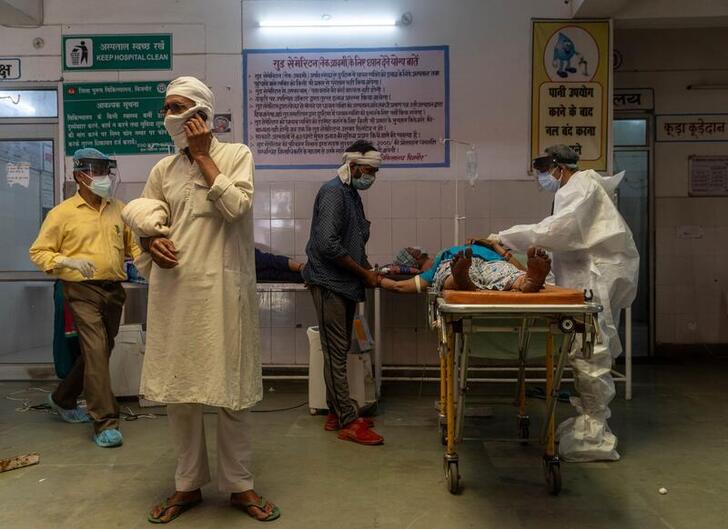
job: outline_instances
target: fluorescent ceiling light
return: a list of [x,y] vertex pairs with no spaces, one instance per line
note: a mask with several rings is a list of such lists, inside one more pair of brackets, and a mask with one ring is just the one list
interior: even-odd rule
[[359,18],[355,19],[339,19],[332,17],[327,18],[323,17],[317,19],[306,19],[266,20],[259,22],[259,27],[264,28],[301,28],[356,27],[392,27],[396,26],[398,21],[394,18],[363,19]]

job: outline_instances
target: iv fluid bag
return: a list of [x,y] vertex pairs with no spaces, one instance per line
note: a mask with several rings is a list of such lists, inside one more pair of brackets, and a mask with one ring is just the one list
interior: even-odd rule
[[477,152],[472,146],[466,153],[466,175],[468,179],[471,186],[474,185],[475,180],[478,178],[478,167]]

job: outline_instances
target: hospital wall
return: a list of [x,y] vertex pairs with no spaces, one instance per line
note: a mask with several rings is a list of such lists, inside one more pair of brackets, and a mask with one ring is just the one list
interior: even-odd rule
[[[728,143],[667,143],[655,142],[654,147],[654,196],[655,282],[656,342],[665,344],[728,343],[728,335],[728,197],[698,198],[688,196],[688,157],[692,155],[728,155]],[[728,108],[728,38],[723,28],[696,28],[686,29],[616,30],[614,39],[615,45],[625,60],[615,76],[615,88],[648,87],[654,88],[655,114],[690,113],[698,114],[725,113]],[[724,85],[722,89],[687,90],[690,84]],[[691,227],[690,232],[700,234],[698,238],[683,238],[684,227]]]
[[[459,214],[468,218],[461,222],[460,236],[485,235],[516,223],[537,221],[549,212],[552,197],[540,191],[527,173],[529,152],[530,16],[568,16],[568,7],[561,1],[496,1],[460,0],[456,2],[421,0],[326,2],[266,1],[243,2],[243,41],[245,49],[367,47],[448,45],[450,57],[450,136],[477,144],[480,178],[473,187],[460,182]],[[403,246],[418,245],[431,252],[453,244],[456,175],[464,175],[464,152],[457,147],[451,151],[453,162],[451,168],[383,168],[373,188],[361,194],[371,226],[371,237],[367,250],[372,264],[387,264]],[[256,241],[264,247],[305,260],[305,246],[309,236],[314,197],[322,182],[335,176],[332,170],[306,170],[284,171],[261,170],[256,173]],[[437,360],[434,336],[426,324],[426,308],[423,296],[406,296],[384,293],[382,345],[384,364],[435,364]],[[271,295],[261,300],[261,324],[263,328],[264,360],[274,363],[307,363],[309,351],[304,327],[315,322],[308,293]],[[257,27],[258,21],[273,17],[336,15],[392,15],[398,17],[405,12],[412,13],[412,25],[378,32],[360,28],[341,30],[269,31]]]
[[[241,0],[216,0],[212,2],[161,0],[150,1],[138,0],[44,0],[44,25],[40,27],[0,27],[0,56],[21,58],[22,76],[20,81],[2,82],[3,87],[23,86],[59,88],[59,100],[62,99],[60,87],[63,81],[105,81],[168,80],[180,75],[196,75],[211,85],[217,97],[217,107],[220,112],[231,112],[234,117],[235,137],[242,138],[241,118],[242,113],[241,64]],[[61,65],[61,37],[65,34],[122,33],[156,33],[173,34],[173,71],[133,71],[63,72]],[[49,307],[41,298],[51,296],[51,288],[30,288],[21,283],[3,283],[2,294],[7,300],[15,300],[16,309],[8,308],[9,313],[0,318],[0,335],[9,338],[0,341],[0,358],[17,351],[35,351],[50,340],[50,329],[42,332],[37,331],[38,322],[52,322]],[[162,156],[121,156],[118,163],[124,183],[118,191],[125,200],[138,196],[151,168]],[[63,157],[63,118],[59,121],[56,149],[57,196],[60,200],[61,185],[71,161]],[[42,46],[34,47],[34,39],[42,39]]]
[[[213,2],[158,0],[97,0],[46,0],[44,26],[37,28],[0,28],[4,54],[23,60],[23,83],[36,83],[54,87],[65,81],[167,80],[183,74],[199,76],[215,91],[218,112],[232,113],[234,142],[242,139],[242,73],[241,48],[353,47],[443,45],[450,46],[450,114],[451,136],[477,144],[480,163],[480,179],[472,188],[461,183],[459,199],[462,220],[461,235],[483,235],[518,222],[533,222],[548,213],[551,197],[538,191],[526,171],[528,165],[530,49],[530,16],[569,17],[569,8],[560,0],[489,1],[463,0],[453,3],[425,0],[322,2],[217,0]],[[464,174],[464,153],[455,148],[450,169],[385,169],[373,188],[363,194],[367,214],[373,225],[368,251],[373,263],[385,264],[400,247],[416,244],[433,251],[453,243],[455,176]],[[255,238],[260,247],[302,259],[309,234],[313,201],[319,185],[333,176],[331,171],[258,171],[256,175]],[[168,32],[173,34],[173,71],[62,73],[60,44],[62,34]],[[308,350],[304,329],[316,320],[307,293],[261,295],[260,307],[264,361],[280,364],[307,363]],[[435,363],[433,334],[425,327],[423,299],[385,295],[383,306],[384,325],[383,348],[386,363]],[[274,14],[324,14],[412,14],[413,23],[384,33],[357,28],[330,32],[278,34],[265,33],[256,25],[263,16]],[[126,201],[139,195],[151,167],[161,156],[120,156],[119,165],[123,183],[118,192]],[[26,318],[8,331],[32,336],[33,318]],[[71,161],[61,158],[56,165],[60,183]],[[46,44],[37,50],[31,43],[40,36]],[[63,142],[62,119],[58,139]]]

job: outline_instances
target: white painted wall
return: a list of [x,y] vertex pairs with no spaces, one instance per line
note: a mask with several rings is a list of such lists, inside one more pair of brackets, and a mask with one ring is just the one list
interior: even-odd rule
[[[688,156],[693,155],[728,155],[728,143],[657,143],[654,148],[656,265],[656,326],[658,343],[728,343],[728,223],[728,198],[688,198]],[[689,29],[615,30],[615,47],[623,54],[624,64],[615,76],[615,88],[652,87],[655,92],[655,113],[725,113],[728,108],[728,90],[686,90],[687,84],[728,84],[728,33],[725,28]],[[677,238],[677,228],[683,225],[701,225],[705,234],[702,239],[690,240]]]
[[[0,83],[0,87],[34,86],[59,87],[63,80],[90,81],[169,80],[180,75],[195,75],[211,86],[216,95],[218,111],[233,114],[233,137],[242,138],[241,78],[241,0],[216,0],[207,2],[196,0],[45,0],[45,23],[42,27],[14,28],[0,26],[0,55],[22,58],[22,79],[18,82]],[[163,32],[173,34],[173,71],[115,72],[61,72],[61,38],[63,34],[80,33],[126,33]],[[0,305],[0,335],[9,337],[0,344],[0,363],[5,359],[34,362],[50,360],[49,344],[52,321],[51,289],[20,283],[2,283],[0,287],[4,301]],[[120,198],[127,200],[138,196],[152,166],[162,155],[119,156],[119,170],[124,183],[119,190]],[[59,183],[64,179],[64,166],[71,167],[63,157],[63,119],[59,121],[56,171]],[[42,38],[45,44],[40,50],[33,47],[34,38]],[[4,18],[0,18],[0,23],[9,21]],[[6,356],[21,351],[20,355]]]
[[[241,0],[216,0],[212,3],[193,0],[126,0],[122,2],[110,0],[45,0],[45,24],[38,28],[14,28],[0,27],[0,42],[3,56],[21,57],[22,63],[22,83],[33,82],[59,83],[65,80],[90,82],[148,80],[170,80],[181,75],[194,75],[205,81],[215,91],[217,112],[233,114],[234,138],[242,138],[241,115]],[[66,34],[105,33],[152,33],[157,32],[173,34],[173,71],[135,71],[63,72],[61,62],[61,35]],[[154,163],[160,159],[161,155],[121,156],[119,162],[121,176],[125,182],[143,183]],[[31,44],[37,36],[45,41],[44,47],[37,49]],[[140,185],[128,187],[128,197],[132,197]],[[58,132],[62,141],[62,122]]]
[[[368,0],[335,1],[243,0],[243,42],[246,49],[377,47],[444,45],[450,46],[450,136],[477,144],[480,179],[473,188],[461,183],[459,213],[468,217],[461,225],[460,236],[486,234],[519,223],[538,221],[550,212],[551,196],[538,190],[533,178],[528,176],[530,116],[530,17],[569,17],[569,7],[560,0],[461,0],[446,2],[435,0]],[[386,264],[401,247],[416,244],[432,252],[453,244],[455,175],[464,173],[464,154],[461,146],[452,151],[452,168],[425,169],[383,168],[375,185],[362,195],[366,212],[373,225],[367,250],[371,263]],[[321,182],[334,176],[332,171],[310,170],[299,171],[259,170],[256,176],[256,241],[261,245],[305,261],[304,249],[310,233],[313,201]],[[383,356],[385,364],[437,364],[434,339],[426,324],[424,297],[385,295],[383,299]],[[307,363],[306,325],[313,322],[309,296],[279,294],[261,300],[261,319],[264,361],[274,363]],[[265,30],[258,27],[259,21],[275,17],[366,16],[386,15],[396,18],[409,11],[414,19],[410,26],[374,31],[359,27],[340,30]]]
[[[530,114],[530,21],[531,17],[570,18],[570,7],[561,0],[461,0],[446,2],[439,0],[354,0],[345,2],[277,0],[243,0],[243,43],[245,48],[314,48],[450,45],[450,136],[477,144],[481,164],[480,177],[491,180],[528,179]],[[411,12],[413,19],[412,25],[386,29],[346,28],[340,29],[273,30],[256,27],[261,20],[293,17],[318,18],[325,13],[334,16],[390,16],[398,19],[404,12]],[[464,172],[464,155],[461,147],[453,151],[453,167],[449,169],[391,169],[389,178],[406,179],[451,179],[456,171]],[[291,171],[259,171],[259,177],[278,180],[291,178]],[[322,180],[330,175],[328,171],[307,171],[293,178]]]

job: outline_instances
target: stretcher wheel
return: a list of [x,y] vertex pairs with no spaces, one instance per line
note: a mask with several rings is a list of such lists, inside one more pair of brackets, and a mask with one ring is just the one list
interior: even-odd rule
[[560,462],[557,460],[548,460],[544,459],[544,474],[549,493],[553,495],[557,495],[561,492],[562,483],[560,469]]
[[568,333],[572,332],[575,328],[575,323],[573,319],[571,318],[564,318],[560,320],[559,325],[560,330],[564,333]]
[[457,494],[460,490],[460,478],[458,465],[458,461],[448,461],[447,464],[445,474],[448,490],[452,494]]

